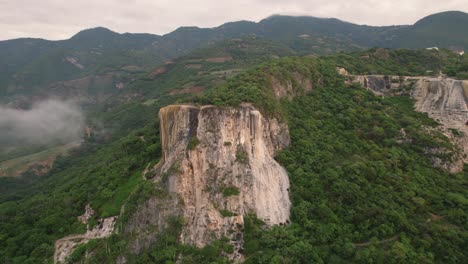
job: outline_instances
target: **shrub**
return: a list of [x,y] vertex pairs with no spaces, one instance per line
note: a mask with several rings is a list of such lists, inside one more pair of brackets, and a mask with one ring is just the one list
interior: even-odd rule
[[223,189],[222,193],[224,197],[234,196],[239,195],[240,192],[238,188],[234,186],[229,186],[231,187],[227,187]]
[[200,143],[199,139],[195,136],[196,137],[193,137],[189,140],[188,147],[189,150],[194,150],[199,143]]

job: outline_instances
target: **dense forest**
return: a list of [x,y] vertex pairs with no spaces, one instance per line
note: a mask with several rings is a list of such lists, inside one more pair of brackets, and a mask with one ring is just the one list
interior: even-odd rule
[[[467,170],[454,176],[433,167],[424,148],[451,147],[443,135],[425,132],[424,127],[436,127],[437,123],[425,115],[414,111],[411,99],[404,97],[379,98],[357,86],[346,87],[331,65],[324,61],[301,59],[285,59],[262,67],[258,70],[249,74],[249,84],[236,80],[207,96],[216,104],[235,104],[239,101],[251,101],[266,111],[281,108],[289,123],[292,137],[292,146],[278,155],[278,160],[287,168],[292,184],[292,225],[285,227],[276,227],[266,233],[261,222],[252,217],[246,226],[246,243],[247,263],[346,263],[350,261],[359,262],[429,263],[433,262],[460,263],[467,257],[463,250],[467,245]],[[264,82],[267,75],[280,70],[286,80],[291,72],[309,73],[309,78],[316,80],[319,76],[325,83],[306,96],[301,96],[290,102],[284,100],[280,107],[268,105],[273,101]],[[401,141],[401,129],[406,131],[405,140]]]
[[[277,160],[287,169],[291,184],[291,224],[267,230],[262,222],[251,214],[246,220],[244,254],[248,263],[461,263],[468,258],[464,249],[468,247],[468,181],[468,168],[461,173],[451,174],[432,166],[427,148],[454,148],[447,138],[433,130],[438,124],[426,115],[414,111],[412,99],[405,97],[378,97],[356,85],[347,86],[336,70],[337,65],[356,73],[371,73],[416,75],[447,69],[452,70],[451,74],[461,78],[466,70],[466,56],[458,58],[445,51],[392,51],[376,49],[359,53],[343,53],[321,58],[290,58],[274,59],[236,75],[219,85],[207,85],[208,90],[199,96],[187,98],[161,96],[150,103],[128,103],[100,116],[119,126],[115,131],[115,138],[109,141],[97,135],[86,140],[82,147],[56,162],[53,170],[39,180],[27,175],[18,180],[0,178],[0,263],[46,263],[52,260],[54,240],[69,234],[84,232],[85,226],[75,220],[89,201],[98,214],[94,218],[116,215],[125,208],[117,226],[123,226],[137,206],[149,197],[165,194],[140,176],[145,167],[158,161],[161,154],[157,114],[158,108],[177,101],[224,106],[235,106],[243,102],[251,102],[266,115],[278,117],[288,123],[292,140],[291,146],[277,155]],[[233,249],[223,238],[202,249],[180,244],[177,237],[184,222],[175,217],[153,246],[143,254],[126,258],[132,263],[175,263],[178,258],[183,263],[230,263],[225,255]],[[105,239],[94,240],[78,248],[70,258],[70,262],[113,263],[121,255],[128,254],[126,246],[130,234],[120,233]],[[292,100],[277,100],[271,88],[270,75],[284,82],[291,81],[299,95]],[[292,76],[297,72],[313,81],[314,90],[306,94]],[[142,84],[143,80],[138,84],[149,94],[156,93]],[[88,252],[93,252],[93,259],[84,259]],[[379,55],[388,59],[382,64]]]

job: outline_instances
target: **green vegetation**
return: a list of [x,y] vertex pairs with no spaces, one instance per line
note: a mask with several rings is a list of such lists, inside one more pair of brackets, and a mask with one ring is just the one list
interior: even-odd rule
[[230,187],[226,187],[222,188],[222,193],[224,197],[234,196],[239,195],[240,192],[238,188],[234,186],[228,186]]
[[[71,151],[69,156],[60,158],[55,162],[53,170],[38,180],[30,182],[24,182],[22,178],[15,181],[8,179],[4,180],[8,187],[4,189],[0,198],[0,262],[7,263],[36,263],[51,260],[53,252],[53,242],[57,239],[66,235],[85,232],[84,225],[78,223],[76,217],[82,214],[84,207],[89,201],[99,217],[105,217],[119,215],[121,208],[125,203],[128,207],[127,212],[131,213],[133,208],[144,200],[144,193],[153,188],[141,187],[142,178],[141,174],[148,162],[158,159],[161,153],[159,145],[158,125],[157,119],[146,116],[145,120],[148,124],[142,129],[133,132],[129,135],[117,140],[105,143],[89,142],[78,148]],[[146,112],[157,111],[157,107],[149,111],[138,112],[139,117]],[[138,189],[137,196],[132,195],[134,189]],[[145,142],[141,140],[140,136],[144,136]],[[124,215],[123,220],[129,217]],[[131,126],[136,124],[127,124]]]
[[[461,63],[447,51],[385,51],[375,49],[365,53],[339,54],[323,58],[292,58],[274,59],[248,71],[244,71],[255,59],[243,60],[228,52],[234,59],[224,63],[201,61],[202,69],[186,68],[186,63],[197,58],[188,56],[167,66],[167,71],[153,78],[147,76],[132,83],[128,90],[142,96],[128,102],[126,97],[113,97],[92,111],[88,120],[97,128],[95,134],[81,147],[72,151],[69,156],[59,158],[52,171],[39,180],[31,180],[28,176],[18,179],[0,179],[0,263],[39,263],[52,261],[53,241],[66,235],[84,232],[85,227],[75,219],[89,202],[99,217],[119,215],[121,207],[126,208],[117,225],[121,231],[138,206],[152,196],[163,199],[168,193],[162,188],[142,179],[141,173],[148,164],[159,160],[161,151],[156,113],[160,107],[179,100],[222,106],[236,106],[243,102],[251,102],[266,115],[278,117],[289,124],[293,144],[276,158],[287,169],[291,183],[291,224],[266,230],[260,221],[251,215],[245,221],[245,253],[248,263],[346,263],[350,262],[441,263],[458,263],[467,258],[464,248],[468,248],[467,185],[468,168],[462,173],[451,175],[432,166],[427,148],[453,148],[445,137],[435,132],[430,134],[423,128],[437,126],[436,122],[413,110],[413,102],[407,97],[379,98],[356,86],[346,87],[335,71],[336,66],[343,66],[353,73],[373,73],[419,75]],[[178,239],[184,220],[176,217],[149,250],[138,256],[128,256],[129,237],[120,233],[79,247],[70,258],[79,262],[90,251],[95,255],[89,263],[112,263],[123,253],[131,263],[173,263],[180,254],[184,263],[228,263],[224,253],[233,252],[226,238],[200,249],[180,244]],[[283,83],[290,82],[300,95],[291,101],[277,99],[271,88],[272,75]],[[198,98],[167,93],[175,87],[185,88],[204,84],[207,92]],[[302,93],[297,74],[313,81],[313,91],[306,95]],[[246,151],[237,145],[236,161],[248,162]],[[222,189],[223,196],[237,195],[240,191],[233,186]],[[398,141],[402,127],[412,143]],[[224,217],[234,216],[234,212],[219,210]],[[226,55],[222,49],[212,53],[217,56]],[[221,77],[229,69],[234,74]],[[189,145],[193,147],[198,143],[193,139]]]
[[86,253],[92,250],[96,247],[97,243],[97,241],[95,240],[91,240],[87,243],[79,246],[73,252],[66,260],[69,263],[74,263],[79,261],[82,257],[86,255]]
[[[76,261],[86,261],[86,263],[115,263],[117,258],[122,254],[126,254],[128,263],[136,264],[153,263],[182,263],[186,264],[197,263],[230,263],[225,255],[227,253],[232,253],[233,249],[227,238],[223,238],[211,244],[199,249],[192,246],[179,244],[179,235],[184,224],[184,219],[181,217],[173,217],[169,219],[169,225],[162,233],[158,234],[157,240],[149,249],[138,255],[132,255],[127,252],[127,237],[121,234],[117,234],[105,239],[97,240],[81,246],[69,257]],[[85,260],[86,252],[92,253],[94,258]],[[183,258],[179,258],[182,254]]]
[[456,63],[453,64],[448,66],[446,70],[447,75],[461,79],[468,80],[468,55],[464,55],[459,57],[459,58]]
[[19,172],[25,173],[30,166],[34,165],[39,169],[43,166],[47,166],[48,160],[54,159],[60,155],[66,155],[69,150],[80,145],[76,142],[65,145],[57,147],[47,149],[43,151],[34,154],[23,156],[9,160],[4,161],[0,163],[0,176],[18,176],[22,175]]
[[230,217],[237,216],[237,214],[228,210],[224,209],[220,209],[219,211],[222,216],[225,217]]
[[[90,84],[87,88],[91,94],[118,93],[115,84],[120,82],[127,83],[144,72],[171,59],[186,55],[192,51],[218,41],[233,42],[229,44],[230,48],[227,53],[234,57],[246,50],[251,50],[251,56],[246,56],[244,61],[270,58],[274,56],[291,55],[291,52],[301,55],[316,54],[316,55],[331,54],[341,51],[354,51],[374,47],[403,48],[425,48],[437,46],[441,48],[460,47],[468,50],[468,37],[464,27],[468,20],[468,14],[461,12],[444,12],[427,17],[410,26],[392,26],[378,27],[358,25],[334,19],[310,17],[273,16],[256,23],[243,21],[233,22],[213,29],[182,28],[163,36],[147,34],[119,34],[104,28],[98,28],[83,30],[68,40],[58,41],[50,41],[35,39],[20,39],[0,42],[0,56],[4,63],[0,65],[0,94],[11,96],[48,91],[51,83],[87,77],[110,76],[112,80],[103,85],[98,82]],[[236,42],[239,38],[254,35],[258,38],[252,41],[264,42],[252,49],[251,41],[243,42]],[[225,50],[216,50],[216,56],[222,56],[226,54]],[[198,51],[202,56],[204,51]]]
[[199,143],[200,143],[199,139],[195,136],[191,138],[190,139],[188,145],[188,149],[190,150],[194,150]]
[[468,37],[464,25],[468,24],[468,13],[457,11],[449,11],[430,15],[416,22],[413,26],[400,28],[396,33],[391,31],[388,33],[394,35],[386,46],[394,48],[414,48],[443,47],[448,48],[452,46],[457,46],[468,50]]
[[235,161],[243,164],[247,164],[249,160],[248,155],[248,154],[245,150],[242,145],[238,145],[237,148],[236,153],[236,157]]
[[[317,60],[316,64],[324,80],[323,85],[315,88],[309,95],[282,102],[289,125],[292,139],[292,146],[279,154],[277,159],[287,168],[291,182],[291,196],[293,204],[291,212],[292,225],[275,227],[266,232],[260,221],[253,219],[248,220],[245,227],[245,251],[248,263],[337,263],[358,262],[418,263],[433,262],[458,263],[467,257],[464,249],[467,245],[468,235],[466,223],[468,218],[466,200],[468,193],[465,187],[468,170],[458,174],[451,175],[432,166],[426,148],[452,148],[447,139],[440,134],[427,132],[423,127],[432,127],[438,124],[425,115],[414,111],[412,101],[406,97],[379,98],[357,86],[346,87],[332,65]],[[262,74],[258,71],[250,73],[250,90],[264,82],[262,78],[254,79]],[[398,143],[401,128],[405,130],[413,143]],[[310,63],[306,58],[289,61],[299,69]],[[260,106],[264,104],[261,100],[251,102]],[[279,62],[272,62],[272,68]]]
[[456,129],[450,128],[449,130],[454,136],[458,137],[462,137],[464,136],[464,132],[460,131]]
[[286,58],[282,59],[278,59],[256,67],[230,80],[225,84],[208,91],[203,96],[198,99],[198,102],[204,104],[213,104],[219,106],[237,106],[243,102],[254,103],[256,107],[263,111],[266,115],[274,115],[278,117],[282,115],[282,107],[271,88],[271,77],[274,76],[279,79],[283,83],[289,82],[293,84],[295,92],[301,90],[295,77],[295,73],[310,79],[315,84],[319,83],[320,76],[317,70],[318,65],[316,60],[309,58],[301,59],[302,64],[297,63],[298,58]]
[[280,57],[294,54],[294,52],[278,44],[255,38],[248,38],[228,40],[213,44],[176,59],[169,64],[162,66],[163,72],[151,77],[151,73],[131,83],[130,88],[131,93],[137,92],[146,102],[150,98],[156,98],[169,93],[169,96],[174,97],[185,94],[193,98],[195,93],[199,93],[205,89],[209,89],[219,85],[249,68],[273,57]]
[[450,50],[411,50],[405,49],[393,50],[383,49],[379,49],[373,49],[364,52],[344,53],[339,53],[324,57],[323,59],[347,70],[352,74],[374,74],[389,75],[412,76],[438,75],[440,71],[447,74],[452,66],[457,64],[461,57]]

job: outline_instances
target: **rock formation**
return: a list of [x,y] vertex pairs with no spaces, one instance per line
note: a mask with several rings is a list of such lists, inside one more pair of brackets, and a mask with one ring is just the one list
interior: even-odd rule
[[[243,245],[242,231],[244,223],[244,216],[251,213],[261,219],[268,225],[287,224],[289,220],[290,201],[289,196],[289,182],[287,172],[273,158],[276,152],[288,146],[290,142],[288,127],[274,118],[265,117],[251,105],[246,104],[235,108],[222,108],[211,106],[172,105],[161,109],[159,113],[163,154],[162,160],[154,167],[152,180],[167,187],[172,197],[163,206],[154,199],[147,201],[134,216],[134,223],[129,226],[132,232],[144,233],[151,225],[161,227],[164,223],[164,219],[172,215],[183,216],[185,224],[180,236],[181,242],[201,247],[224,236],[229,238],[235,249],[234,253],[231,257],[238,260],[243,258],[239,252]],[[133,247],[136,254],[141,248],[147,247],[153,238],[148,237],[147,241],[139,240]],[[146,221],[138,221],[142,216]]]
[[[457,80],[444,77],[410,77],[406,76],[360,75],[355,76],[347,75],[346,78],[348,83],[354,82],[358,83],[375,94],[385,96],[404,95],[408,95],[415,99],[415,110],[426,113],[431,117],[442,125],[442,133],[446,135],[463,154],[452,153],[454,157],[453,161],[449,163],[445,163],[434,157],[433,164],[454,173],[462,171],[464,163],[468,162],[468,81]],[[433,154],[440,154],[446,150],[427,150]]]
[[54,259],[54,263],[65,263],[66,259],[79,245],[84,244],[93,239],[104,238],[110,236],[114,232],[114,228],[117,218],[116,216],[107,218],[99,219],[96,225],[91,229],[90,228],[88,222],[94,214],[94,210],[88,204],[85,209],[85,213],[77,218],[79,221],[87,225],[87,232],[83,234],[77,234],[68,236],[60,239],[55,242]]
[[428,113],[430,117],[441,123],[444,129],[443,133],[452,140],[453,143],[460,148],[463,153],[460,158],[456,160],[451,164],[447,164],[441,165],[451,172],[460,172],[463,168],[463,163],[468,162],[468,109],[467,105],[468,99],[468,81],[464,81],[445,78],[423,78],[417,82],[416,89],[412,92],[412,97],[416,100],[415,107],[417,111]]
[[299,73],[295,72],[292,75],[292,80],[280,80],[274,76],[270,76],[271,87],[277,99],[286,98],[291,101],[294,97],[302,95],[305,93],[310,92],[313,88],[313,83],[311,79]]
[[[368,90],[372,91],[374,94],[382,96],[385,95],[399,95],[410,94],[415,87],[416,83],[425,77],[394,76],[380,75],[345,75],[347,83],[358,83]],[[343,69],[338,72],[342,73]]]

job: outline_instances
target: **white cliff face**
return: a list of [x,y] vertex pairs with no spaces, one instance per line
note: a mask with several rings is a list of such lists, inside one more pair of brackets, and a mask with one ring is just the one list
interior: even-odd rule
[[412,95],[416,102],[415,106],[417,111],[429,113],[428,114],[433,118],[439,121],[444,125],[448,127],[463,130],[467,129],[466,123],[468,120],[468,109],[467,105],[468,91],[468,81],[464,81],[444,78],[424,78],[419,80]]
[[[415,110],[426,113],[433,119],[439,122],[442,126],[442,131],[464,155],[454,154],[453,162],[449,163],[445,163],[438,159],[433,160],[434,165],[441,167],[453,173],[460,172],[463,168],[464,163],[468,162],[468,81],[457,80],[443,77],[413,77],[403,76],[363,75],[355,76],[347,75],[348,82],[357,82],[377,95],[385,96],[388,95],[410,95],[415,101]],[[429,150],[434,154],[443,152],[443,150]]]
[[[84,244],[88,242],[93,239],[96,239],[108,237],[114,233],[114,227],[118,217],[114,215],[114,217],[99,219],[97,224],[91,229],[87,225],[87,232],[83,234],[77,234],[68,236],[60,239],[55,242],[54,263],[65,263],[67,257],[71,255],[74,250],[81,244]],[[81,216],[78,217],[78,220],[84,224],[88,224],[89,219],[94,215],[94,211],[88,203],[85,209],[85,213]]]
[[[167,182],[170,192],[179,196],[185,223],[181,236],[181,242],[201,247],[216,239],[226,236],[232,239],[236,249],[243,247],[242,231],[245,215],[252,213],[269,225],[285,224],[289,222],[290,201],[289,196],[289,180],[286,171],[273,158],[276,152],[289,145],[289,133],[286,125],[273,118],[264,118],[260,112],[250,105],[245,105],[235,108],[220,108],[212,106],[197,107],[184,105],[167,106],[160,110],[161,132],[164,159],[156,166],[154,182]],[[241,258],[239,254],[233,258]]]
[[415,106],[417,111],[428,113],[430,117],[441,123],[444,129],[444,134],[451,139],[454,144],[459,147],[464,154],[459,160],[446,168],[452,172],[460,172],[463,168],[463,163],[468,161],[468,108],[467,104],[468,100],[468,81],[464,81],[445,78],[423,78],[418,81],[412,96],[416,101]]

